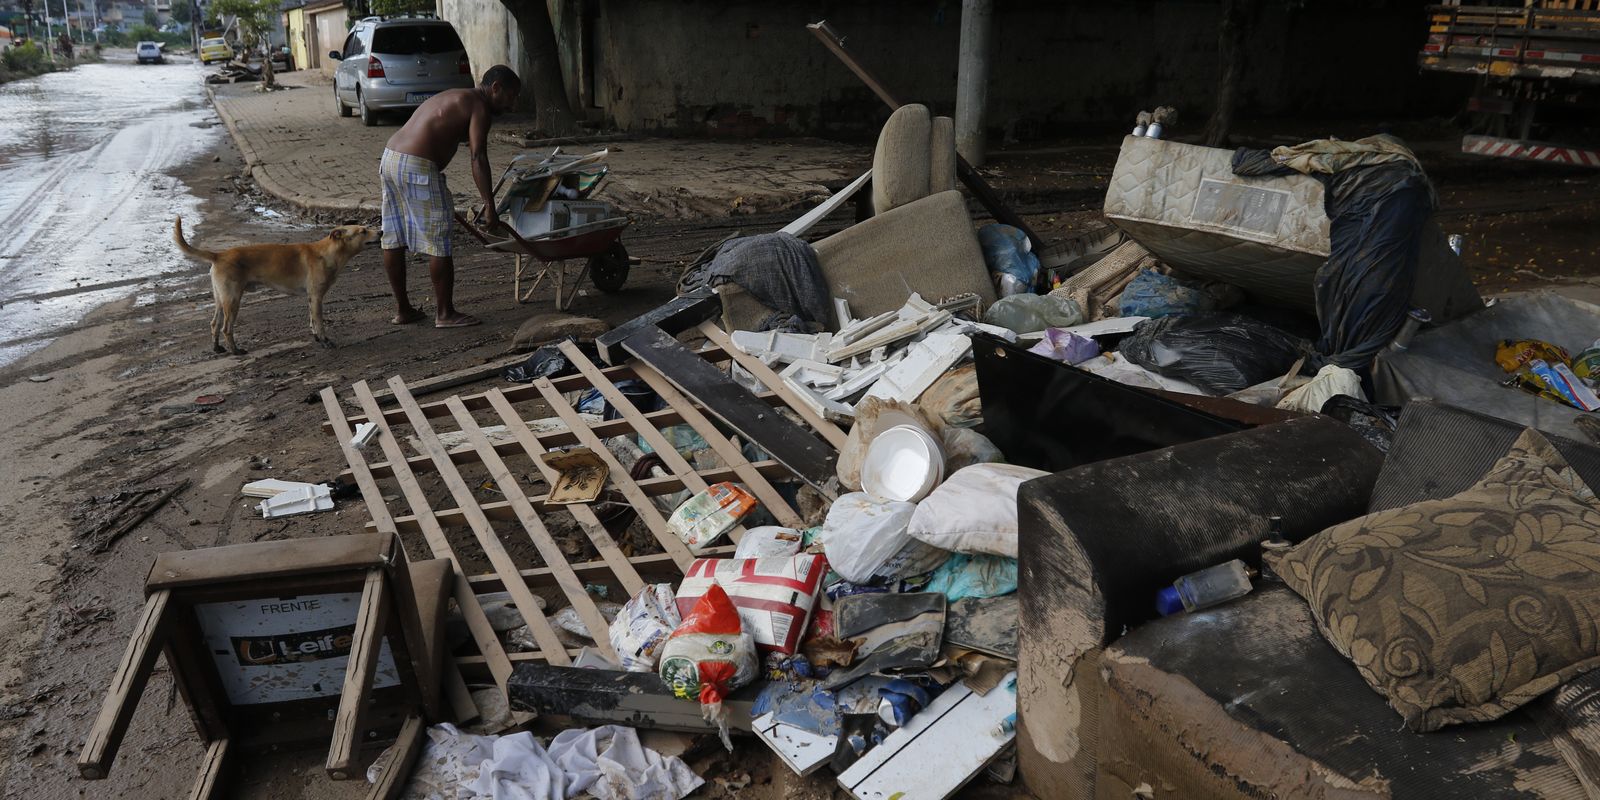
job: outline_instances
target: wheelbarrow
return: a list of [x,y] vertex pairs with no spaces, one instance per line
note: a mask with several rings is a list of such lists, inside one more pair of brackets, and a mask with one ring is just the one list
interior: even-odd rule
[[[455,219],[489,249],[513,254],[515,258],[513,294],[519,304],[529,302],[533,294],[548,277],[553,282],[555,306],[558,311],[568,311],[575,299],[586,275],[597,290],[607,293],[618,292],[627,280],[631,266],[631,259],[621,241],[621,234],[630,221],[624,217],[610,218],[526,238],[508,225],[509,238],[492,240],[484,231],[458,213]],[[568,262],[583,258],[583,264],[575,275],[568,275]],[[532,278],[526,290],[521,287],[525,278]]]

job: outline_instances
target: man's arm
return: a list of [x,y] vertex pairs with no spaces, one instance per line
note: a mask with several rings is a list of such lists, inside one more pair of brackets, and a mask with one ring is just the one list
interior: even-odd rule
[[474,182],[479,192],[485,211],[485,220],[488,231],[495,232],[503,227],[495,208],[488,154],[488,136],[491,120],[486,103],[480,100],[473,104],[473,109],[469,124],[469,144],[471,159],[471,171]]

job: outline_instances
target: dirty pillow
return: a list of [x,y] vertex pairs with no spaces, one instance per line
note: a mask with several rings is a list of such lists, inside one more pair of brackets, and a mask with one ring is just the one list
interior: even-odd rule
[[964,554],[986,554],[1016,558],[1018,550],[1018,518],[1017,495],[1021,482],[1050,474],[1043,471],[1010,464],[984,463],[963,468],[955,472],[918,504],[910,522],[908,533],[913,538],[942,549]]
[[1477,484],[1452,497],[1379,512],[1332,527],[1268,561],[1288,585],[1307,600],[1324,636],[1346,657],[1416,732],[1431,731],[1452,724],[1496,719],[1577,675],[1600,666],[1600,506],[1591,490],[1543,436],[1530,428]]

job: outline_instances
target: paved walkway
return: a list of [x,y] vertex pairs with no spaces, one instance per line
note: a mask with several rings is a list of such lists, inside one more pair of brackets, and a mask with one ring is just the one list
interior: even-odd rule
[[[853,178],[869,165],[871,149],[867,144],[848,145],[816,140],[778,140],[765,142],[655,139],[566,148],[571,152],[610,147],[611,174],[599,195],[628,213],[667,219],[692,219],[774,211],[811,204],[829,194],[822,184]],[[404,118],[395,115],[376,127],[364,127],[359,119],[337,117],[330,83],[318,72],[300,71],[278,76],[288,90],[264,93],[249,83],[213,85],[213,102],[259,184],[272,195],[311,212],[380,212],[378,165],[385,143]],[[479,202],[470,174],[470,162],[464,149],[445,171],[460,209]],[[490,142],[491,169],[496,179],[514,156],[528,151],[511,145]]]

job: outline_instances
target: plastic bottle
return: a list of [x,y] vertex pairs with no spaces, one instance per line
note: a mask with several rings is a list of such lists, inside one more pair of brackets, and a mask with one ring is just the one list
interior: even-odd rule
[[1220,604],[1241,597],[1250,592],[1252,585],[1250,579],[1251,570],[1240,560],[1236,559],[1180,577],[1172,586],[1161,589],[1157,596],[1157,611],[1164,616],[1180,612],[1191,612]]

